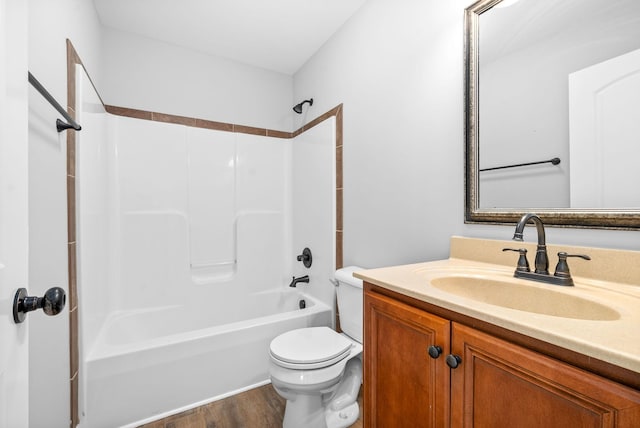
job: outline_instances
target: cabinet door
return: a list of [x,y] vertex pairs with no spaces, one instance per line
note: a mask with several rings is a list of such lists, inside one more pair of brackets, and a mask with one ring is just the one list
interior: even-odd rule
[[[374,293],[365,293],[364,332],[364,384],[365,428],[391,428],[448,427],[449,419],[449,370],[444,361],[449,350],[450,330],[450,322],[446,320]],[[429,346],[439,346],[443,352],[438,358],[432,358],[429,354]]]
[[640,427],[640,392],[626,387],[548,357],[495,338],[468,327],[453,323],[452,332],[452,352],[462,358],[462,364],[451,372],[452,427],[515,427],[519,428],[614,427]]

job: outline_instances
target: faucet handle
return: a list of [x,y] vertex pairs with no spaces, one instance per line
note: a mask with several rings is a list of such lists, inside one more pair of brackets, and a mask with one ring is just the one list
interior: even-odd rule
[[303,253],[297,256],[297,261],[301,261],[306,268],[310,268],[312,264],[312,254],[310,249],[308,248],[304,248]]
[[578,257],[587,260],[591,260],[591,257],[587,255],[575,254],[569,254],[566,252],[558,252],[558,262],[556,266],[554,276],[564,278],[570,278],[570,274],[569,267],[567,261],[567,257]]
[[523,248],[516,249],[514,248],[503,248],[502,250],[503,252],[508,251],[519,252],[519,257],[516,269],[516,271],[523,272],[530,272],[530,267],[527,258],[526,253],[527,255],[527,249]]

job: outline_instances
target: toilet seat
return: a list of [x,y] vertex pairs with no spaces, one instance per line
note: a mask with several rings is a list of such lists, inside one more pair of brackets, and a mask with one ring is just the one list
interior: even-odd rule
[[353,342],[328,327],[310,327],[289,331],[275,338],[270,345],[270,354],[273,361],[282,367],[299,370],[320,369],[335,364],[349,355]]

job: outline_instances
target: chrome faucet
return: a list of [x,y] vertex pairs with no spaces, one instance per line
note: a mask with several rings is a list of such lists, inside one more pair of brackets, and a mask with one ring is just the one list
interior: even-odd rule
[[541,219],[536,214],[528,213],[523,215],[517,225],[514,233],[513,240],[518,241],[523,241],[523,232],[526,225],[531,219],[536,226],[538,241],[535,262],[535,273],[549,275],[548,266],[549,265],[546,244],[546,239],[544,225]]
[[563,252],[558,252],[558,262],[554,274],[550,275],[548,269],[548,260],[545,231],[543,222],[536,214],[528,213],[523,215],[517,225],[514,233],[513,240],[519,241],[523,241],[523,231],[526,225],[529,221],[533,221],[536,226],[538,238],[537,250],[535,260],[535,272],[531,272],[529,266],[526,256],[527,250],[523,248],[516,249],[510,248],[504,248],[503,251],[514,251],[519,253],[518,263],[513,277],[523,278],[556,285],[570,286],[574,285],[567,262],[567,257],[578,257],[590,261],[590,257],[586,255],[570,254]]
[[310,276],[306,275],[298,278],[294,277],[296,276],[292,277],[292,282],[288,285],[291,287],[297,287],[295,286],[299,283],[309,283],[309,277]]

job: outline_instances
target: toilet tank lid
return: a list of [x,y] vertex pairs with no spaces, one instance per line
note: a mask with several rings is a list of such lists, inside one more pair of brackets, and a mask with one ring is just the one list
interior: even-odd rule
[[356,272],[366,270],[366,269],[359,266],[349,266],[336,270],[335,275],[335,279],[340,282],[348,284],[359,288],[363,288],[363,280],[359,279],[352,276],[353,272]]

